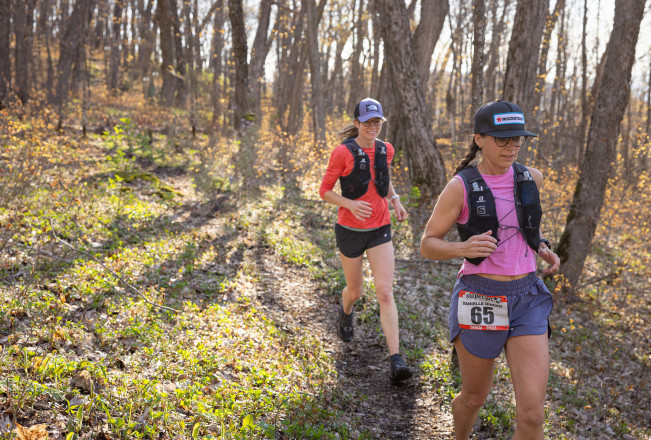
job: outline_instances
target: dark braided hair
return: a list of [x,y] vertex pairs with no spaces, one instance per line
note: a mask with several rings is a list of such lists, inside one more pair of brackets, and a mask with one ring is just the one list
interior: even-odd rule
[[477,153],[480,149],[475,140],[473,135],[471,144],[469,145],[468,152],[466,156],[459,166],[455,169],[455,175],[468,166],[475,158]]

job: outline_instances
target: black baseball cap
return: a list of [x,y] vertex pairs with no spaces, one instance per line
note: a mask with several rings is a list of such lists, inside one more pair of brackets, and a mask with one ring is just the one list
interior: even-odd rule
[[516,104],[499,100],[485,104],[476,111],[474,117],[474,134],[487,134],[496,137],[530,136],[537,137],[537,134],[525,130],[525,121],[523,113],[520,107]]

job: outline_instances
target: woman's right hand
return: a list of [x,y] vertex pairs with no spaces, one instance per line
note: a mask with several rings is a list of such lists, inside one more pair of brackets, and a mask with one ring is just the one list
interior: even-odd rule
[[492,232],[490,230],[482,234],[472,236],[469,239],[462,243],[461,255],[466,258],[488,257],[497,249],[497,240],[492,236]]
[[365,220],[369,218],[372,214],[372,210],[371,203],[365,201],[359,200],[352,200],[349,204],[348,208],[358,220]]

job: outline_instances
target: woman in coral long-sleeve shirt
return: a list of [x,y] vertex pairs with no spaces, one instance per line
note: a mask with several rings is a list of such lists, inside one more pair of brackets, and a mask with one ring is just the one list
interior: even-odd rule
[[[412,373],[399,352],[399,335],[398,314],[393,294],[394,252],[391,237],[389,208],[387,200],[392,202],[398,220],[403,222],[407,214],[389,178],[388,168],[394,154],[394,146],[376,139],[385,120],[380,102],[367,97],[356,105],[353,125],[343,131],[345,141],[334,149],[320,187],[320,196],[328,203],[339,206],[338,219],[335,228],[336,239],[347,285],[342,292],[342,303],[338,311],[337,332],[344,342],[351,342],[353,335],[353,316],[354,304],[362,296],[363,280],[362,265],[365,252],[373,274],[377,299],[380,306],[380,319],[391,357],[390,378],[393,382],[403,381],[411,377]],[[333,189],[337,180],[341,180],[342,194],[335,193]]]

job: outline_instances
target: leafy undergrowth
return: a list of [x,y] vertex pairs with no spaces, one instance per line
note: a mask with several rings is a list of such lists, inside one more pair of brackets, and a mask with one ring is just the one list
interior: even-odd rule
[[[19,426],[45,429],[51,438],[208,438],[241,439],[270,438],[391,438],[365,421],[377,413],[396,414],[390,398],[364,405],[351,380],[343,388],[335,352],[323,342],[331,337],[297,324],[294,309],[270,308],[279,278],[296,276],[295,285],[309,284],[320,292],[311,298],[319,309],[339,296],[344,281],[331,233],[336,211],[319,200],[316,192],[323,167],[314,167],[315,155],[326,165],[328,150],[314,152],[311,139],[251,131],[239,141],[192,139],[151,129],[151,121],[120,119],[103,134],[84,139],[74,132],[56,134],[40,119],[27,123],[2,114],[2,164],[0,202],[0,438],[18,438]],[[568,302],[556,291],[545,431],[549,438],[649,438],[649,293],[648,195],[641,190],[646,174],[633,183],[611,182],[604,220],[588,260],[578,302]],[[397,260],[395,289],[400,316],[402,350],[417,372],[413,392],[432,398],[409,414],[414,426],[449,412],[450,401],[459,388],[459,374],[451,367],[447,337],[448,297],[460,262],[431,263],[416,254],[422,210],[411,204],[411,224],[393,225]],[[495,385],[473,434],[476,439],[510,438],[515,420],[512,389],[504,359],[496,365]],[[572,173],[543,169],[546,178],[546,236],[559,237],[571,193]],[[358,305],[357,322],[382,347],[383,341],[375,296],[367,292]],[[410,194],[402,168],[395,167],[400,194]],[[450,168],[459,148],[440,142]],[[400,438],[450,438],[449,434],[419,436],[417,428]],[[642,193],[634,204],[627,202],[633,193]],[[167,114],[159,119],[183,124]],[[366,292],[372,291],[371,277],[366,277]],[[299,304],[300,292],[291,299]]]

